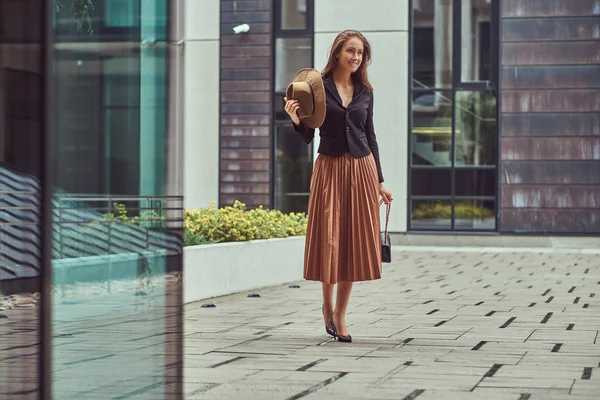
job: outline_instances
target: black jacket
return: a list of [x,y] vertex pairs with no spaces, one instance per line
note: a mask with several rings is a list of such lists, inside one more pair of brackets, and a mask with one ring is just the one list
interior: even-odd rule
[[[326,116],[323,124],[320,128],[320,144],[318,150],[320,154],[332,156],[341,156],[348,152],[354,157],[358,158],[373,154],[377,167],[379,182],[384,181],[381,167],[377,142],[373,122],[373,92],[357,82],[355,82],[353,98],[347,109],[343,107],[343,104],[332,77],[328,75],[322,78],[326,89]],[[294,125],[295,130],[300,133],[303,141],[308,144],[312,142],[315,130],[300,123],[299,127]]]

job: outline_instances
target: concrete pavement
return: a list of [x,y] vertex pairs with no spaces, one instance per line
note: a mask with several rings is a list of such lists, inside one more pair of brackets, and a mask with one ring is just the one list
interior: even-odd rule
[[[185,399],[415,399],[419,400],[470,399],[550,399],[600,399],[600,258],[596,251],[486,249],[464,251],[424,248],[394,247],[394,263],[384,265],[383,280],[355,284],[347,318],[348,328],[354,339],[352,344],[336,343],[325,334],[321,314],[320,283],[303,281],[297,283],[242,293],[187,305],[185,311]],[[216,308],[202,308],[212,302]],[[261,297],[247,297],[252,293]]]

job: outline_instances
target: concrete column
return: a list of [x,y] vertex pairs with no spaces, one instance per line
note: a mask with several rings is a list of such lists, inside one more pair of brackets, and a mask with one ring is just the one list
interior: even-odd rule
[[[361,0],[329,0],[315,2],[315,68],[321,70],[325,67],[331,46],[336,35],[342,30],[353,29],[361,31],[371,44],[373,61],[369,69],[369,78],[374,88],[374,122],[385,181],[384,185],[393,193],[394,201],[390,217],[389,230],[393,232],[405,232],[407,227],[408,114],[408,106],[409,36],[408,29],[409,7],[408,0],[383,0],[368,2]],[[384,217],[384,207],[382,207],[382,217]]]
[[185,53],[184,72],[185,86],[184,105],[185,109],[184,124],[184,206],[188,209],[195,209],[208,206],[212,201],[218,201],[219,191],[219,49],[220,27],[220,0],[186,0],[185,11]]

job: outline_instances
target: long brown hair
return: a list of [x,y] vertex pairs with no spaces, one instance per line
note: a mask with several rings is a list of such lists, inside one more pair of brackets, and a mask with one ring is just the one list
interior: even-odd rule
[[322,72],[323,77],[335,71],[338,66],[338,62],[337,58],[347,40],[351,38],[355,37],[362,41],[364,48],[362,61],[357,71],[352,73],[352,77],[362,85],[372,91],[372,86],[368,79],[367,67],[371,64],[371,47],[369,42],[359,31],[353,30],[345,30],[338,34],[334,41],[330,51],[329,59],[327,64]]

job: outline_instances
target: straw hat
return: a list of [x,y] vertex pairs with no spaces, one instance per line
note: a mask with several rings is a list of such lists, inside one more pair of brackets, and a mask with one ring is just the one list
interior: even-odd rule
[[287,88],[286,95],[288,100],[299,100],[298,116],[303,124],[310,128],[314,129],[318,128],[322,125],[325,118],[326,110],[326,101],[324,84],[320,72],[312,68],[305,68],[298,71]]

